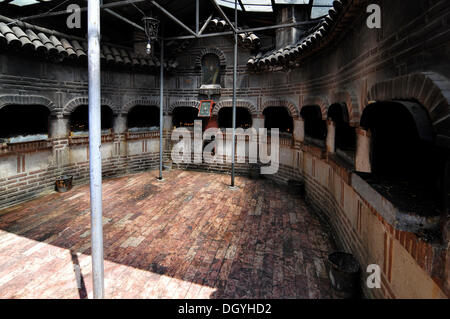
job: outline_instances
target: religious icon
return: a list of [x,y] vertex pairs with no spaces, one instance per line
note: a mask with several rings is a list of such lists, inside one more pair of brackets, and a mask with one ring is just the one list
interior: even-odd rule
[[220,80],[219,76],[220,70],[220,63],[219,59],[216,55],[212,54],[208,54],[203,57],[202,62],[203,84],[211,85],[212,84],[220,84],[218,83]]

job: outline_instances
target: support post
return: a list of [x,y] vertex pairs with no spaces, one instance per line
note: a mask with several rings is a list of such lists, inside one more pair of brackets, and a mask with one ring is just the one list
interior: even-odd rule
[[195,32],[198,37],[199,34],[199,0],[196,0],[196,28]]
[[103,252],[102,205],[102,171],[101,148],[101,83],[100,79],[101,75],[100,70],[100,0],[88,0],[88,56],[89,100],[89,146],[90,168],[90,193],[91,215],[91,239],[92,261],[93,287],[93,295],[95,299],[102,299],[104,296],[104,275]]
[[450,231],[449,208],[449,186],[450,164],[450,160],[446,158],[444,165],[444,170],[442,188],[442,203],[441,222],[442,244],[448,244],[450,237]]
[[[236,32],[234,34],[234,54],[233,77],[233,100],[232,123],[232,164],[231,183],[231,187],[235,187],[235,169],[236,137],[235,135],[236,131],[236,101],[237,95],[236,97],[237,81],[237,52],[238,36]],[[237,23],[237,0],[235,0],[235,31],[238,28]]]
[[161,37],[161,41],[160,43],[161,47],[160,66],[160,132],[159,163],[159,180],[163,179],[162,173],[163,163],[163,117],[164,99],[163,95],[164,91],[164,41]]

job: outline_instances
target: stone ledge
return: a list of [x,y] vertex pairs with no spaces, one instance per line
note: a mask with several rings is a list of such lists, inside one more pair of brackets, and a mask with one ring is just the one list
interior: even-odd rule
[[426,217],[411,213],[401,211],[397,208],[389,201],[380,194],[358,175],[353,173],[351,177],[351,185],[356,192],[365,200],[395,229],[407,232],[420,233],[426,230],[436,230],[439,226],[440,216],[436,216]]

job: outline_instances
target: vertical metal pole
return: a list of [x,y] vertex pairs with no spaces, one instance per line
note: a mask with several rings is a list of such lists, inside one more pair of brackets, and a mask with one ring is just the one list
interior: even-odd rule
[[[233,77],[233,100],[232,123],[232,162],[231,183],[231,187],[235,187],[235,159],[236,145],[235,141],[236,121],[236,103],[237,69],[237,54],[238,54],[237,50],[238,36],[236,31],[234,37],[234,54]],[[235,0],[235,28],[237,31],[237,0]]]
[[88,61],[89,95],[89,146],[90,168],[90,193],[91,215],[91,239],[92,261],[93,285],[93,295],[95,299],[100,299],[104,297],[104,276],[103,253],[102,205],[102,171],[101,148],[101,84],[100,61],[100,0],[88,0]]
[[195,30],[197,36],[199,33],[199,0],[196,0],[196,28]]
[[444,171],[442,187],[443,189],[442,194],[443,192],[442,205],[441,219],[440,223],[441,225],[442,241],[443,244],[446,244],[449,239],[450,234],[448,233],[447,228],[449,213],[449,202],[448,198],[449,190],[449,184],[450,164],[450,160],[446,159],[445,160],[444,167]]
[[163,179],[162,173],[163,163],[163,114],[164,102],[163,98],[164,88],[164,41],[161,37],[161,41],[160,43],[161,47],[160,60],[160,144],[159,165],[159,180]]

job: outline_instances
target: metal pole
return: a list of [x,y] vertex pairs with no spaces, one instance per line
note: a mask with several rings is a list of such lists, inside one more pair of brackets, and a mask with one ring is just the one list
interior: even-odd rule
[[[32,20],[40,18],[47,18],[53,16],[66,15],[68,14],[66,8],[65,10],[43,13],[30,16],[22,17],[15,20],[16,21],[23,21]],[[121,1],[112,3],[104,4],[101,5],[101,8],[112,8],[124,6],[130,4],[143,2],[148,0],[128,0],[126,1]],[[89,9],[85,7],[81,8],[80,7],[80,12],[83,12]]]
[[90,193],[91,215],[91,239],[92,261],[93,285],[93,294],[95,299],[100,299],[104,297],[104,276],[103,253],[102,205],[102,170],[101,147],[101,108],[100,53],[100,0],[88,0],[88,61],[89,95],[89,146],[90,168]]
[[182,22],[165,9],[155,1],[151,1],[152,4],[160,10],[167,16],[171,19],[178,24],[188,32],[195,37],[197,37],[197,34],[188,27]]
[[160,43],[161,47],[160,66],[160,144],[159,165],[159,180],[163,179],[162,173],[163,161],[163,113],[164,103],[163,99],[164,87],[164,41],[162,38]]
[[119,14],[110,9],[107,9],[106,7],[105,12],[106,12],[125,22],[140,30],[145,32],[145,28],[135,23]]
[[[232,123],[233,128],[232,133],[232,164],[231,183],[231,187],[235,187],[235,158],[236,146],[235,141],[236,119],[236,103],[237,69],[237,50],[238,36],[236,32],[234,34],[234,54],[233,77],[233,100]],[[237,23],[237,0],[235,0],[235,31],[238,28]]]
[[[277,29],[283,28],[300,26],[312,24],[310,20],[306,22],[300,22],[270,26],[254,28],[240,29],[238,32],[239,34],[244,33],[254,32],[261,31]],[[215,32],[213,33],[201,34],[204,32],[200,31],[198,37],[188,35],[182,36],[167,37],[165,40],[182,40],[200,38],[214,37],[218,36],[233,35],[234,31]],[[207,25],[203,25],[202,29],[205,29]],[[318,23],[316,20],[314,23]]]
[[[221,8],[217,3],[215,0],[211,0],[211,2],[213,5],[228,24],[232,29],[235,32],[237,32],[237,25],[236,28],[235,28],[227,16]],[[237,8],[235,3],[235,11],[237,11]],[[236,12],[235,15],[236,17]]]
[[212,19],[213,18],[213,14],[211,14],[206,21],[198,33],[198,36],[201,36],[204,31]]
[[199,33],[199,0],[196,0],[196,28],[195,32],[197,36]]

